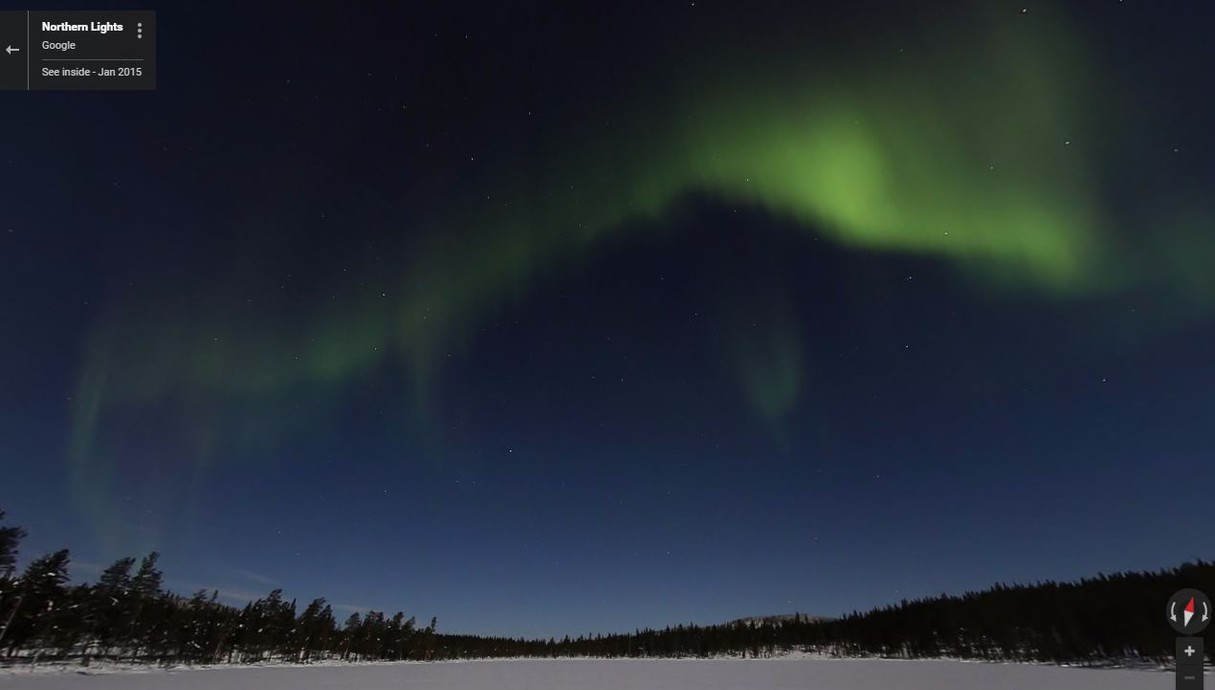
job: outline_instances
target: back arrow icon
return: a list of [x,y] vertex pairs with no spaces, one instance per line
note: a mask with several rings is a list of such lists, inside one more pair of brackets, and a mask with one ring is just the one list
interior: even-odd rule
[[22,49],[18,48],[15,48],[10,45],[5,48],[7,54],[8,53],[11,57],[11,53],[18,52]]

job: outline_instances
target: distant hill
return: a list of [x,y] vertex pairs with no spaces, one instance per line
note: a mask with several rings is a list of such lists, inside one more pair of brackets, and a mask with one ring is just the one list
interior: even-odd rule
[[765,624],[810,623],[824,622],[832,620],[832,618],[820,616],[812,616],[807,614],[796,613],[792,614],[782,614],[741,618],[729,621],[724,625],[731,626],[741,624],[745,625],[750,624],[760,625]]
[[653,657],[772,656],[793,652],[835,656],[910,658],[942,657],[999,661],[1148,665],[1167,664],[1173,661],[1175,634],[1164,618],[1165,604],[1172,593],[1187,587],[1215,593],[1215,564],[1200,561],[1161,571],[1102,574],[1072,582],[1043,581],[1031,584],[997,584],[983,591],[900,602],[835,619],[793,614],[748,617],[713,626],[677,625],[657,630],[559,640],[513,640],[439,635],[439,655],[466,656],[544,656]]

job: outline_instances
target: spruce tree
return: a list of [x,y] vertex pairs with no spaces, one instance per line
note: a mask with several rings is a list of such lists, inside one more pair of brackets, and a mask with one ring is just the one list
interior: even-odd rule
[[150,599],[160,592],[163,576],[162,572],[156,567],[160,556],[159,552],[152,551],[141,560],[139,569],[131,581],[132,588],[137,596]]
[[[0,531],[0,584],[10,579],[16,563],[19,543],[28,535],[20,526],[1,526]],[[4,510],[0,508],[0,522],[4,519],[6,514]]]
[[104,656],[108,655],[114,646],[129,642],[129,622],[133,614],[131,571],[136,560],[131,557],[124,557],[117,560],[102,572],[96,586],[92,589],[91,605],[94,628],[98,643]]
[[341,658],[345,660],[349,659],[351,654],[351,647],[355,640],[355,638],[361,627],[361,615],[356,611],[348,617],[343,627],[342,634],[342,645]]
[[163,575],[157,567],[160,553],[153,551],[142,559],[138,570],[131,580],[131,591],[134,598],[134,609],[129,619],[127,637],[129,642],[134,648],[134,652],[137,656],[141,648],[146,647],[153,641],[153,635],[161,621],[157,619],[157,606]]
[[32,561],[15,583],[16,597],[6,620],[0,623],[0,642],[12,646],[39,641],[49,635],[54,619],[51,615],[57,605],[64,603],[70,555],[66,548]]

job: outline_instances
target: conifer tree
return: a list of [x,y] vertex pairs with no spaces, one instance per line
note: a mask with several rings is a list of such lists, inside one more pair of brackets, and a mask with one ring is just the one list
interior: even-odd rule
[[148,646],[153,640],[153,635],[160,622],[156,616],[156,605],[163,577],[157,566],[160,554],[153,550],[141,560],[139,568],[131,580],[130,590],[134,599],[134,607],[127,622],[128,631],[127,635],[129,644],[134,648],[134,653],[138,655],[140,648]]
[[341,658],[344,660],[349,659],[352,651],[351,648],[357,634],[361,627],[361,615],[356,611],[349,616],[343,626],[341,637],[342,637],[342,645]]
[[95,635],[103,656],[108,655],[112,647],[121,643],[129,643],[125,636],[129,634],[128,625],[131,615],[133,615],[131,570],[134,566],[135,558],[125,557],[117,560],[103,571],[92,591],[91,604]]
[[[5,581],[9,580],[16,563],[19,544],[27,535],[24,529],[18,526],[0,526],[0,586]],[[0,522],[4,519],[6,514],[4,510],[0,508]]]
[[56,606],[63,604],[66,597],[67,570],[70,559],[69,550],[63,549],[32,561],[15,583],[16,596],[6,620],[0,624],[0,643],[15,646],[30,642],[36,643],[44,640],[58,620],[58,616],[54,615]]

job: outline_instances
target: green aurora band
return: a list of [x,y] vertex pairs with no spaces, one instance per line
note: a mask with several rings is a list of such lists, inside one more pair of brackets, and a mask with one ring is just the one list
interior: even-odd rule
[[[322,299],[286,320],[244,316],[233,298],[119,305],[100,318],[85,347],[70,454],[80,497],[103,531],[116,530],[106,476],[123,450],[106,428],[124,428],[149,410],[176,420],[199,472],[225,444],[248,447],[290,435],[326,410],[336,392],[395,359],[414,383],[420,414],[446,353],[468,348],[474,331],[615,233],[656,231],[689,195],[765,211],[842,246],[939,258],[979,289],[1028,292],[1053,300],[1081,299],[1158,282],[1197,303],[1207,304],[1213,293],[1198,260],[1177,246],[1198,234],[1204,221],[1178,217],[1174,229],[1157,232],[1150,246],[1132,246],[1101,201],[1103,155],[1083,134],[1117,127],[1087,87],[1090,69],[1079,39],[1060,26],[1051,33],[1004,27],[981,36],[945,38],[911,64],[889,56],[839,64],[785,55],[717,69],[646,94],[647,107],[619,108],[602,121],[573,123],[505,170],[492,186],[494,203],[479,202],[485,190],[451,190],[460,203],[433,209],[434,227],[401,258],[396,290],[365,289],[337,300]],[[741,392],[758,416],[778,427],[805,386],[801,330],[788,309],[779,308],[728,347]],[[1144,252],[1154,252],[1167,268],[1155,275],[1140,269]],[[1188,201],[1187,217],[1201,220],[1204,204]]]

